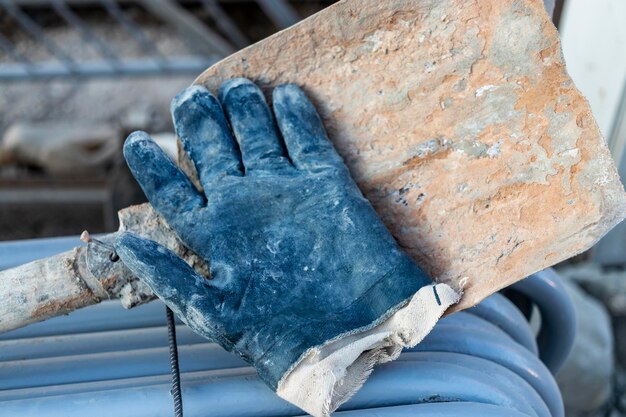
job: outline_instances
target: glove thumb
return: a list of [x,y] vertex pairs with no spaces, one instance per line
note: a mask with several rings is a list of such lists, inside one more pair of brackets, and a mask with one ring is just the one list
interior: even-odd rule
[[[194,301],[211,299],[216,300],[211,293],[216,290],[210,285],[210,281],[193,270],[185,261],[170,250],[151,240],[145,239],[135,234],[128,232],[124,232],[119,235],[115,242],[115,247],[117,254],[134,275],[149,286],[156,295],[175,312],[180,316],[185,314],[193,298]],[[204,303],[207,308],[213,303]]]

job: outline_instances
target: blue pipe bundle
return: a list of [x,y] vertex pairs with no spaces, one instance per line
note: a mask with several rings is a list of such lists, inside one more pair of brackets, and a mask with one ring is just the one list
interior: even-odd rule
[[[524,296],[540,311],[541,327],[536,337],[524,314],[508,299],[496,293],[474,308],[445,317],[421,344],[404,352],[397,361],[378,366],[362,389],[339,410],[337,416],[459,416],[564,417],[561,394],[552,376],[563,363],[573,343],[575,320],[572,305],[557,275],[552,270],[545,270],[513,285],[510,289]],[[170,380],[164,307],[159,301],[126,312],[116,302],[109,302],[27,327],[0,336],[0,416],[26,416],[49,417],[64,416],[169,417],[171,413]],[[239,358],[200,337],[181,324],[178,330],[178,337],[185,415],[189,417],[264,416],[282,416],[301,415],[301,411],[279,398],[258,379],[253,369]]]

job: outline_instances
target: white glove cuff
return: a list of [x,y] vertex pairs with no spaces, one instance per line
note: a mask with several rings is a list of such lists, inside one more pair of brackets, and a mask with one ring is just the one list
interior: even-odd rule
[[357,392],[367,379],[376,364],[392,361],[399,356],[403,348],[415,346],[428,334],[448,307],[458,302],[461,296],[445,283],[423,287],[401,308],[385,321],[368,330],[339,336],[320,347],[312,348],[305,353],[294,368],[279,381],[277,393],[280,397],[296,405],[315,417],[326,417]]

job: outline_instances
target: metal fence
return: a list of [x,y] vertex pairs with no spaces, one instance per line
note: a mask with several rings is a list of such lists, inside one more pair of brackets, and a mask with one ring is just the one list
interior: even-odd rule
[[[0,51],[4,52],[5,57],[0,56],[0,81],[46,79],[52,77],[80,77],[134,75],[147,75],[169,73],[198,73],[222,57],[248,45],[251,41],[236,21],[230,16],[224,6],[247,3],[240,0],[201,0],[193,1],[155,0],[0,0]],[[147,16],[174,30],[188,46],[188,53],[174,56],[162,53],[156,43],[145,34],[144,28],[127,11],[133,7],[140,7],[142,15]],[[32,12],[42,10],[54,16],[64,25],[79,35],[82,42],[96,52],[96,59],[86,59],[76,56],[76,52],[51,38],[44,27],[31,16]],[[97,10],[121,33],[142,52],[140,57],[125,57],[116,45],[94,31],[81,15],[80,10],[84,9]],[[277,30],[295,24],[301,18],[292,4],[284,0],[255,0],[256,5]],[[13,37],[19,31],[46,51],[46,59],[35,59],[19,50]],[[201,19],[189,10],[193,7],[199,8],[208,19]]]

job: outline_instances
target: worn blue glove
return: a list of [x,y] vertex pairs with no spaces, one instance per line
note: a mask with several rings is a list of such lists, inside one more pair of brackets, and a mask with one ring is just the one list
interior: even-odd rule
[[119,236],[115,248],[126,266],[143,281],[193,330],[238,354],[255,367],[262,379],[278,394],[316,416],[327,415],[359,389],[374,364],[396,358],[402,347],[419,342],[449,305],[457,301],[457,294],[444,284],[433,285],[431,280],[400,248],[361,193],[327,137],[318,114],[301,89],[294,85],[282,85],[273,90],[273,116],[258,86],[245,79],[234,79],[223,84],[218,100],[200,85],[188,88],[173,100],[172,111],[177,133],[197,172],[205,193],[200,193],[185,175],[144,132],[133,133],[125,143],[124,153],[132,172],[155,209],[163,216],[185,245],[209,263],[211,280],[199,275],[180,258],[162,246],[129,233]]

